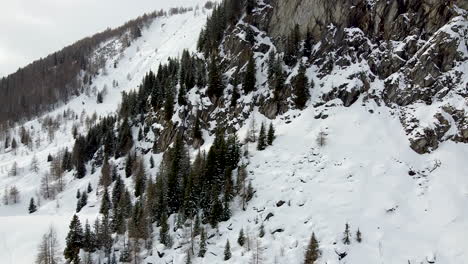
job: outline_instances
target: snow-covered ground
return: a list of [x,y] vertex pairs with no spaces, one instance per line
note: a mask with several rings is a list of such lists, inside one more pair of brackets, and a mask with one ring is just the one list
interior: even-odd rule
[[[215,229],[208,229],[208,251],[204,259],[193,258],[194,263],[248,263],[256,249],[249,251],[235,243],[241,227],[250,236],[252,248],[259,246],[262,263],[301,263],[312,232],[317,235],[322,253],[320,263],[426,263],[435,259],[437,263],[463,264],[468,258],[468,238],[464,231],[468,229],[468,167],[466,163],[468,155],[468,145],[446,142],[430,154],[420,155],[411,150],[399,117],[399,110],[376,105],[371,101],[364,102],[360,100],[346,109],[338,99],[317,108],[310,107],[302,111],[292,110],[272,121],[276,127],[277,137],[273,145],[262,151],[257,151],[255,145],[249,145],[250,162],[247,169],[256,192],[246,211],[242,211],[237,200],[233,204],[233,217]],[[36,197],[42,175],[48,171],[47,155],[56,153],[64,147],[73,147],[72,126],[81,120],[64,119],[50,142],[47,133],[42,131],[39,120],[30,121],[25,126],[35,131],[35,139],[40,135],[42,143],[31,151],[22,146],[15,152],[0,153],[0,199],[4,189],[15,185],[20,189],[21,201],[15,205],[0,205],[0,263],[33,264],[41,235],[53,224],[57,230],[59,241],[63,248],[70,220],[76,209],[76,190],[84,190],[90,182],[94,189],[88,200],[88,204],[79,214],[82,221],[86,219],[94,220],[98,213],[99,203],[95,193],[99,172],[75,181],[70,173],[66,175],[66,189],[52,201],[42,201],[38,211],[30,216],[27,211],[30,197]],[[143,77],[150,69],[154,70],[169,57],[179,56],[184,48],[194,50],[199,33],[206,20],[207,13],[201,9],[178,15],[156,19],[149,28],[143,30],[143,36],[125,50],[115,69],[112,62],[120,55],[110,59],[106,72],[94,79],[93,86],[100,90],[107,86],[108,93],[101,104],[97,104],[95,96],[81,95],[48,115],[54,117],[69,109],[80,116],[83,111],[89,116],[96,112],[98,117],[114,113],[121,99],[121,92],[137,88]],[[146,260],[152,263],[184,263],[187,244],[179,248],[165,251],[164,262],[155,255]],[[346,222],[350,225],[353,238],[350,245],[342,244],[342,236]],[[233,256],[231,260],[224,262],[222,258],[226,238],[230,241]],[[40,163],[40,173],[30,172],[29,167],[34,154]],[[326,145],[318,146],[316,140],[320,131],[326,134]],[[8,173],[15,161],[19,167],[18,176],[9,176]],[[250,121],[238,130],[240,138],[245,137]],[[266,235],[262,238],[257,236],[261,223],[265,226]],[[358,228],[362,233],[363,241],[359,244],[354,238]],[[256,124],[267,119],[255,111]],[[347,252],[347,256],[338,262],[337,253]],[[318,113],[325,113],[329,118],[316,120]],[[265,72],[256,75],[262,84],[265,79]],[[315,81],[314,71],[309,69],[309,78]],[[205,131],[206,149],[211,140]],[[119,41],[113,40],[109,45],[120,46]],[[381,83],[375,81],[372,88],[378,88]],[[84,133],[87,127],[83,125],[78,129]],[[113,88],[114,80],[120,84]],[[313,94],[312,101],[319,96]],[[246,96],[242,100],[252,100]]]
[[[76,193],[77,189],[85,190],[90,181],[95,188],[98,180],[98,173],[79,181],[74,180],[71,174],[66,174],[66,190],[59,194],[56,201],[41,201],[41,206],[35,214],[29,215],[27,210],[31,196],[37,198],[42,175],[49,171],[50,164],[46,162],[49,153],[53,155],[66,147],[71,151],[74,141],[71,133],[73,124],[79,124],[81,120],[62,120],[59,130],[54,133],[54,139],[49,142],[47,132],[41,130],[39,119],[25,123],[25,128],[31,128],[34,134],[33,138],[41,138],[41,146],[30,150],[22,146],[14,152],[10,151],[0,154],[0,194],[2,198],[5,188],[16,186],[20,191],[21,201],[15,205],[0,205],[0,263],[10,264],[33,264],[41,236],[51,224],[57,229],[59,241],[63,248],[70,220],[76,209]],[[195,50],[199,33],[203,26],[210,11],[202,8],[205,1],[194,0],[194,10],[184,14],[158,18],[147,28],[142,30],[143,37],[138,39],[128,48],[123,52],[123,56],[117,55],[109,60],[106,74],[101,73],[92,83],[100,92],[106,85],[108,92],[102,104],[97,104],[95,95],[88,96],[83,94],[47,115],[54,118],[67,110],[71,110],[79,116],[84,112],[90,117],[95,111],[98,117],[114,113],[121,100],[121,92],[136,89],[146,73],[150,70],[156,70],[159,64],[164,62],[170,57],[178,57],[184,49]],[[89,198],[88,206],[79,213],[82,219],[88,218],[93,222],[97,214],[99,205],[94,191]],[[39,162],[40,172],[36,173],[30,171],[30,164],[35,154]],[[18,168],[18,176],[9,176],[9,172],[16,161]],[[113,63],[119,56],[118,67],[114,68]],[[120,46],[119,41],[115,40],[110,45]],[[114,80],[119,83],[118,87],[113,87]],[[86,129],[84,125],[79,130],[83,133]],[[200,5],[199,10],[195,9],[196,4]],[[18,135],[14,135],[18,141]]]

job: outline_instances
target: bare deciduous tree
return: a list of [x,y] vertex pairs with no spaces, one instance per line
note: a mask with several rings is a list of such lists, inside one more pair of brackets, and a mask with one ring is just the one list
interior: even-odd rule
[[58,264],[60,261],[60,256],[59,245],[56,232],[54,227],[50,226],[47,232],[43,236],[41,242],[39,246],[38,253],[36,259],[36,264]]
[[317,140],[316,138],[317,145],[321,147],[325,146],[327,142],[327,137],[326,139],[327,134],[323,131],[322,132],[321,130],[317,136]]
[[9,194],[11,202],[14,204],[18,203],[20,200],[20,193],[17,187],[16,186],[12,186],[10,189]]

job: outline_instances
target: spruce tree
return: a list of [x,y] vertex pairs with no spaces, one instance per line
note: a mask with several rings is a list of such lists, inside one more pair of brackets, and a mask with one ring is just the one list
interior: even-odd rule
[[128,178],[132,175],[133,171],[134,161],[132,156],[130,152],[127,156],[125,166],[125,173],[127,178]]
[[197,115],[195,119],[195,122],[193,132],[193,138],[196,139],[201,140],[202,138],[202,132],[200,126],[200,122],[198,114]]
[[253,57],[253,55],[251,55],[248,62],[246,71],[244,77],[243,87],[245,94],[247,94],[253,91],[254,91],[256,82],[256,68],[255,61]]
[[267,145],[267,137],[266,135],[264,123],[262,123],[258,139],[257,146],[257,150],[261,150],[260,151],[265,149]]
[[88,220],[86,220],[84,233],[83,240],[83,249],[87,252],[94,252],[96,248],[96,234],[93,232],[89,223]]
[[35,203],[34,198],[32,198],[31,197],[30,202],[28,209],[29,213],[31,214],[37,211],[37,207]]
[[245,242],[245,237],[244,232],[242,227],[239,233],[237,241],[240,246],[243,246]]
[[165,120],[169,122],[172,118],[174,113],[174,89],[175,89],[172,84],[168,84],[166,91],[166,96],[164,104],[164,114]]
[[185,85],[181,83],[180,86],[178,96],[178,103],[181,107],[182,106],[187,104],[186,93]]
[[218,59],[214,53],[209,64],[208,83],[207,94],[211,99],[211,97],[215,97],[220,98],[223,94],[224,90],[224,86],[222,82],[222,75],[221,75],[219,70]]
[[345,225],[345,230],[343,234],[343,243],[347,245],[349,245],[351,243],[350,234],[349,225],[347,222]]
[[199,249],[198,257],[200,257],[204,258],[205,255],[207,250],[206,247],[206,234],[203,228],[201,231],[201,233]]
[[169,226],[167,220],[167,215],[164,213],[163,213],[159,222],[160,224],[160,228],[159,237],[160,243],[165,245],[166,247],[169,243],[169,235],[168,230],[169,232]]
[[101,202],[100,211],[100,213],[106,216],[110,215],[109,214],[109,211],[111,207],[111,203],[109,195],[107,188],[105,188],[103,194]]
[[93,191],[91,183],[88,183],[87,190],[88,193],[91,193]]
[[226,243],[224,251],[224,259],[225,261],[229,260],[232,256],[231,250],[230,247],[229,240],[227,240]]
[[309,90],[309,83],[308,79],[306,75],[306,70],[305,66],[301,63],[298,74],[296,77],[294,84],[294,101],[296,105],[299,109],[303,109],[305,106],[310,97]]
[[362,241],[362,235],[359,229],[358,229],[356,233],[356,241],[359,243],[363,242]]
[[150,160],[150,168],[154,168],[155,166],[155,164],[153,156],[151,155],[149,162]]
[[272,123],[270,123],[269,129],[267,135],[267,143],[268,145],[272,145],[275,138],[275,130]]
[[146,175],[144,162],[142,158],[141,157],[138,161],[137,168],[136,172],[134,176],[135,186],[135,197],[139,197],[144,193],[146,186],[146,179],[147,181]]
[[79,219],[77,215],[74,215],[69,226],[69,232],[66,238],[66,246],[64,252],[65,259],[66,259],[71,262],[78,258],[78,254],[80,250],[83,246],[83,230]]
[[319,249],[319,245],[314,233],[313,233],[306,251],[304,259],[304,264],[313,264],[317,261],[321,254]]
[[116,158],[122,157],[123,156],[128,153],[128,151],[132,148],[133,144],[133,139],[130,125],[128,119],[129,118],[124,118],[124,119],[120,127],[118,132],[118,136],[116,152]]
[[304,41],[304,45],[303,56],[309,58],[311,56],[312,50],[312,43],[313,41],[312,36],[312,32],[311,34],[310,30],[309,28],[306,34],[306,37]]

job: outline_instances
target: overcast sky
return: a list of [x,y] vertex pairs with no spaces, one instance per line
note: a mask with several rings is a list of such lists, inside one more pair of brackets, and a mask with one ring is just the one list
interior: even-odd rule
[[34,60],[41,58],[70,44],[82,38],[98,32],[110,27],[115,27],[146,12],[178,6],[193,6],[199,3],[203,3],[207,0],[0,0],[0,76],[5,76],[16,71],[20,67],[25,66]]

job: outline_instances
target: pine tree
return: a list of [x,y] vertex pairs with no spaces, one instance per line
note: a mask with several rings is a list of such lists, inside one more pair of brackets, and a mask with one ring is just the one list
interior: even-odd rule
[[206,234],[204,230],[202,228],[201,233],[199,249],[198,257],[200,257],[204,258],[205,255],[207,250],[206,247]]
[[107,154],[104,158],[104,161],[102,165],[101,172],[101,177],[99,180],[99,185],[106,187],[110,187],[109,186],[112,182],[110,166],[109,161],[109,157],[108,159]]
[[343,243],[347,245],[349,245],[351,243],[350,236],[349,224],[347,222],[345,225],[345,230],[343,236]]
[[102,92],[98,92],[97,97],[97,104],[102,104],[103,102],[103,96]]
[[18,147],[17,142],[15,138],[13,138],[11,144],[11,148],[14,150]]
[[246,72],[244,76],[243,88],[245,93],[246,94],[247,94],[255,90],[256,78],[256,69],[255,60],[252,55],[251,55],[248,62]]
[[239,233],[237,241],[240,246],[243,246],[245,242],[245,237],[244,232],[242,227]]
[[180,86],[178,96],[178,104],[182,106],[187,104],[186,93],[185,85],[181,83]]
[[319,249],[319,245],[314,233],[313,233],[309,243],[308,247],[306,251],[304,260],[304,264],[313,264],[317,261],[321,254]]
[[139,158],[137,162],[137,166],[135,176],[134,174],[135,188],[135,197],[139,197],[144,193],[146,186],[146,179],[147,181],[146,175],[144,162],[142,158]]
[[106,216],[108,216],[109,215],[109,211],[111,207],[111,203],[107,188],[105,188],[104,191],[101,202],[100,211],[100,213]]
[[223,94],[224,90],[224,86],[222,82],[222,76],[219,71],[218,58],[213,54],[210,61],[209,65],[208,82],[207,94],[211,99],[211,97],[215,97],[220,98]]
[[275,130],[272,123],[270,123],[269,129],[267,135],[267,143],[268,145],[272,145],[275,138]]
[[91,183],[88,183],[87,190],[88,193],[91,193],[93,191]]
[[76,198],[79,199],[80,199],[81,195],[81,191],[78,189],[77,188]]
[[311,56],[312,50],[312,41],[313,43],[312,32],[311,34],[310,29],[308,29],[306,35],[306,37],[304,41],[304,45],[303,56],[309,58]]
[[122,157],[129,152],[133,145],[133,139],[130,125],[127,117],[123,121],[119,128],[118,134],[117,145],[115,155],[116,158]]
[[261,126],[259,135],[258,140],[257,146],[257,150],[261,150],[260,151],[265,149],[267,145],[267,137],[266,135],[264,123],[262,123]]
[[151,155],[149,162],[150,160],[150,168],[154,168],[155,166],[155,164],[153,156]]
[[224,251],[224,259],[225,261],[229,260],[232,256],[231,250],[230,247],[229,240],[227,240]]
[[133,171],[134,161],[132,156],[130,152],[127,156],[126,160],[125,169],[125,173],[127,178],[128,178],[132,175]]
[[174,91],[175,89],[171,83],[169,81],[169,84],[167,84],[166,91],[166,97],[164,103],[164,114],[165,120],[169,122],[172,118],[174,113]]
[[296,77],[294,84],[294,101],[296,105],[299,109],[303,109],[305,106],[310,97],[309,90],[309,83],[308,79],[306,75],[306,70],[305,66],[301,63],[298,74]]
[[32,198],[31,197],[30,202],[28,209],[29,213],[31,214],[37,211],[37,207],[35,203],[34,198]]
[[77,215],[74,215],[71,222],[69,226],[69,232],[66,238],[66,247],[64,251],[64,255],[67,260],[71,262],[79,258],[78,255],[79,251],[83,246],[83,230],[79,219]]
[[363,242],[362,241],[362,235],[359,229],[358,229],[356,233],[356,241],[359,243]]
[[167,222],[167,215],[164,213],[163,213],[159,222],[160,222],[160,230],[159,237],[160,243],[166,245],[164,246],[168,246],[169,242],[169,235],[168,230],[169,232],[169,226]]
[[202,133],[200,125],[200,120],[198,114],[197,115],[195,121],[193,132],[193,138],[196,139],[201,140],[202,138]]
[[96,234],[93,232],[89,223],[88,220],[86,220],[83,238],[83,249],[87,252],[94,252],[96,248]]

